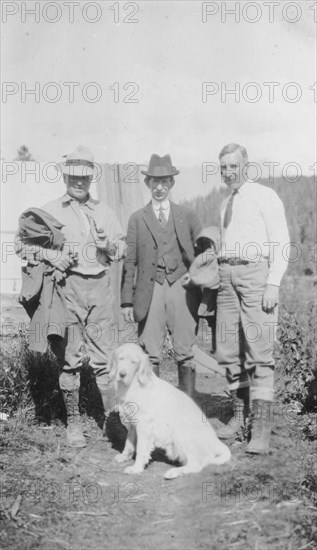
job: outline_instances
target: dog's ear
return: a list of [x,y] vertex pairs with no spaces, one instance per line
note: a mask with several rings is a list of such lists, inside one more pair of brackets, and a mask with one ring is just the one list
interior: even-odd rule
[[111,354],[109,360],[109,373],[108,371],[109,381],[115,380],[114,379],[116,375],[117,367],[117,354],[115,349]]
[[138,372],[137,374],[140,385],[142,386],[146,385],[151,378],[152,374],[152,370],[150,362],[148,356],[142,351],[144,350],[140,350],[140,359]]

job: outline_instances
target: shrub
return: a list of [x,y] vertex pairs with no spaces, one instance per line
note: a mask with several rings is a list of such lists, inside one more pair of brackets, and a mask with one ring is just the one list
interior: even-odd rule
[[[65,410],[59,386],[59,368],[56,358],[50,350],[43,354],[29,351],[27,329],[20,329],[15,335],[2,341],[0,352],[0,410],[11,415],[26,410],[38,419],[47,423],[54,419],[65,420]],[[81,371],[80,410],[99,419],[103,412],[103,407],[92,370],[88,365],[87,356]]]
[[305,332],[299,322],[297,313],[290,313],[284,308],[281,312],[278,333],[278,339],[275,350],[278,394],[284,403],[292,403],[296,404],[299,411],[304,412],[317,410],[316,388],[316,378],[317,374],[316,361],[316,341],[315,334],[316,304],[310,304],[307,314],[307,328]]
[[26,332],[21,329],[17,334],[2,341],[0,352],[0,358],[1,362],[0,371],[0,407],[2,412],[10,413],[17,410],[20,407],[29,406],[31,402],[30,383],[28,376],[28,370],[27,366],[29,361],[28,345]]
[[31,409],[37,418],[48,421],[51,416],[59,415],[61,407],[58,385],[58,368],[56,360],[52,353],[48,351],[44,354],[31,352],[28,347],[28,337],[26,329],[20,329],[16,334],[2,342],[0,353],[1,364],[0,371],[0,410],[9,414],[15,413],[22,408]]

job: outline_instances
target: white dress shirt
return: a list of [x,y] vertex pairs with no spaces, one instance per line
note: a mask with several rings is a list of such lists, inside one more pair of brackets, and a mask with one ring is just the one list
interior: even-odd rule
[[161,202],[156,200],[152,198],[152,205],[156,218],[159,219],[160,208],[161,209],[162,207],[166,220],[167,221],[168,221],[170,212],[170,201],[167,199]]
[[283,203],[273,189],[248,179],[238,190],[233,200],[232,215],[231,220],[226,230],[223,225],[224,215],[230,196],[225,199],[221,206],[221,248],[220,257],[225,258],[235,257],[247,260],[251,262],[269,261],[269,274],[267,284],[280,285],[281,278],[286,270],[290,253],[290,241]]

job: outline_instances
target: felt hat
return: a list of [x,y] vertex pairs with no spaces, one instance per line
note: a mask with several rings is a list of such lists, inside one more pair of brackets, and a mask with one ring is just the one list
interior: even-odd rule
[[72,153],[68,154],[64,163],[62,163],[62,173],[77,176],[92,176],[94,173],[94,156],[91,150],[84,146],[78,145]]
[[195,244],[196,246],[198,243],[199,239],[209,239],[215,246],[216,250],[218,249],[220,240],[220,232],[217,226],[209,226],[204,228],[199,232],[199,233],[196,239]]
[[147,176],[152,177],[157,177],[159,178],[173,176],[179,174],[179,170],[176,169],[172,164],[171,158],[169,154],[167,154],[162,157],[156,154],[152,154],[150,160],[149,165],[147,170],[141,170],[141,173]]
[[210,248],[204,252],[198,255],[194,260],[189,269],[189,272],[192,283],[203,288],[214,289],[219,287],[220,279],[218,271],[218,266],[217,257],[214,250]]

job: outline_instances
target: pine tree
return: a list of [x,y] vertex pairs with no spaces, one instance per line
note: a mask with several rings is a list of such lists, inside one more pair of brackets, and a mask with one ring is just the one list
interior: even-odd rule
[[17,150],[18,156],[13,160],[22,161],[33,161],[35,160],[30,152],[28,147],[24,145],[21,145],[19,149]]

